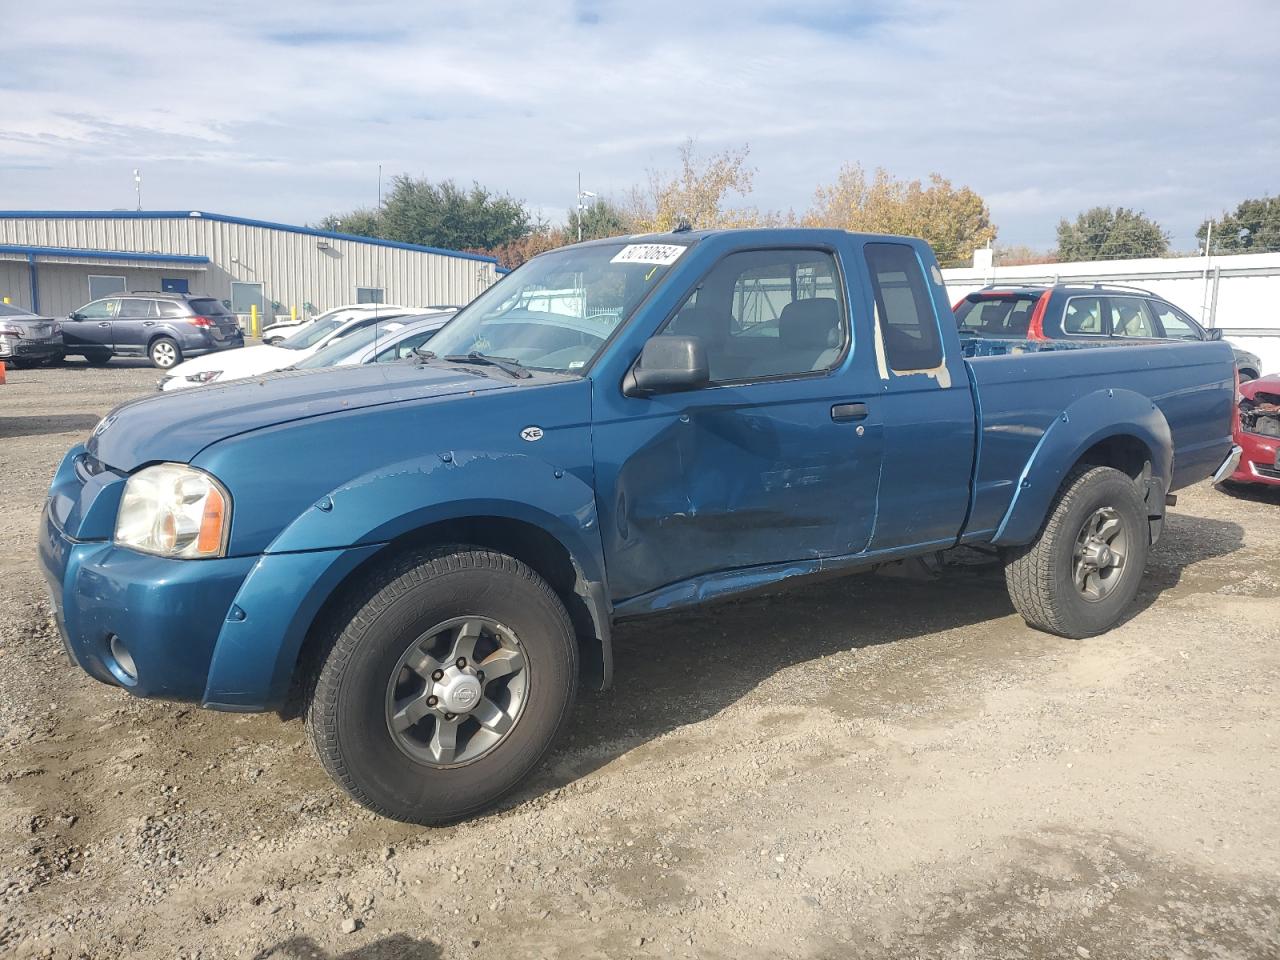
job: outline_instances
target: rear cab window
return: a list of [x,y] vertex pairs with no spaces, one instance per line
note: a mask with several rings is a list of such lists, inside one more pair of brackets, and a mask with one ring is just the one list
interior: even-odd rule
[[943,366],[943,352],[936,312],[918,256],[910,245],[894,243],[867,243],[864,254],[871,280],[877,327],[882,345],[883,359],[888,368],[896,372],[932,371]]

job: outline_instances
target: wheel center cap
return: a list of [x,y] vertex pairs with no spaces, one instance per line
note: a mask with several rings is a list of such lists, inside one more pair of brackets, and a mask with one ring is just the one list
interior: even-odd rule
[[457,674],[453,676],[447,676],[436,686],[436,694],[441,704],[448,712],[457,714],[468,713],[480,702],[482,691],[482,687],[477,677],[467,674]]

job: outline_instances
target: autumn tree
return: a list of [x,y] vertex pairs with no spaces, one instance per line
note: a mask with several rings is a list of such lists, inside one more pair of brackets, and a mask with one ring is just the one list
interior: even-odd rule
[[1074,223],[1062,219],[1057,227],[1058,241],[1057,259],[1062,262],[1161,257],[1169,251],[1169,235],[1154,221],[1141,212],[1123,207],[1096,207],[1079,214]]
[[807,226],[920,237],[929,242],[943,266],[969,264],[974,249],[985,247],[997,234],[985,201],[968,187],[956,188],[939,174],[930,174],[928,186],[918,180],[898,180],[881,167],[869,178],[860,164],[845,164],[833,184],[817,187],[813,205],[802,221]]
[[680,169],[676,171],[649,171],[647,183],[631,189],[624,211],[635,232],[666,232],[686,221],[694,229],[752,226],[763,225],[769,218],[750,208],[731,208],[726,201],[731,195],[746,196],[752,189],[754,169],[747,165],[749,147],[730,149],[702,158],[696,153],[694,141],[688,140],[679,148]]
[[1010,245],[998,244],[994,246],[993,257],[994,266],[1002,266],[1053,263],[1057,258],[1056,251],[1040,250],[1027,245],[1015,244]]
[[[1233,254],[1280,251],[1280,197],[1262,197],[1242,201],[1233,213],[1226,213],[1213,221],[1212,238],[1212,252]],[[1196,234],[1203,248],[1206,242],[1210,221],[1204,221]]]

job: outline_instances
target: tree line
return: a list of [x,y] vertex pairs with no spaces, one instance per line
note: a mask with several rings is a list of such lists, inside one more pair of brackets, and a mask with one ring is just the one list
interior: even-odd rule
[[[396,176],[382,205],[325,217],[318,226],[328,230],[428,246],[492,254],[504,266],[512,269],[538,253],[582,239],[667,231],[685,223],[694,229],[763,226],[801,226],[917,236],[929,241],[943,266],[969,265],[974,250],[994,244],[998,232],[985,199],[965,185],[958,187],[936,172],[923,181],[898,179],[882,168],[869,173],[859,163],[844,164],[831,182],[817,186],[807,210],[764,211],[748,203],[755,177],[747,146],[700,156],[691,140],[681,146],[676,170],[648,170],[645,179],[619,196],[593,199],[589,204],[569,211],[564,226],[553,225],[534,215],[523,201],[474,183],[466,188],[453,181]],[[1142,212],[1123,207],[1095,207],[1057,225],[1057,249],[1043,252],[1024,247],[995,247],[997,264],[1166,256],[1170,249],[1170,234]],[[1213,219],[1212,253],[1280,251],[1280,197],[1242,201],[1235,211]],[[1197,234],[1203,248],[1210,223],[1207,219]]]

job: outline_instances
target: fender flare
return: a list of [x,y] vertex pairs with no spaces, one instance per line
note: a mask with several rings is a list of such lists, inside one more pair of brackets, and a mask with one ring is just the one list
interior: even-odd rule
[[[566,548],[577,577],[573,589],[586,606],[600,647],[605,686],[611,677],[611,617],[593,489],[579,477],[526,455],[454,451],[446,458],[430,455],[387,465],[343,484],[306,509],[273,540],[241,586],[233,609],[241,619],[228,619],[220,633],[205,702],[226,709],[259,709],[279,705],[287,694],[297,658],[314,618],[335,589],[361,564],[373,558],[392,540],[439,522],[481,517],[519,521],[541,530]],[[250,645],[243,636],[252,621],[255,667],[248,670],[243,662]],[[523,499],[510,499],[513,481]]]
[[[997,547],[1029,543],[1039,531],[1065,477],[1087,450],[1098,443],[1114,437],[1132,437],[1143,443],[1150,453],[1151,475],[1148,481],[1148,504],[1154,499],[1155,513],[1163,517],[1164,498],[1172,476],[1173,442],[1169,426],[1162,412],[1150,399],[1132,390],[1105,387],[1077,399],[1053,421],[1040,437],[1018,480],[1016,492],[992,540]],[[1158,525],[1153,524],[1153,536],[1158,534]]]

